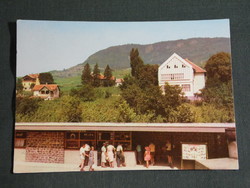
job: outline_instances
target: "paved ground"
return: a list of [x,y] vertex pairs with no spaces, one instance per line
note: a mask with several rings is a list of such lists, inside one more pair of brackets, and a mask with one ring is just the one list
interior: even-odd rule
[[[80,171],[80,169],[77,165],[73,164],[63,164],[47,163],[43,163],[23,162],[15,162],[14,169],[14,173],[29,173],[48,172],[59,172]],[[139,165],[137,165],[133,167],[122,167],[118,168],[118,167],[111,168],[107,167],[108,168],[103,168],[99,166],[95,167],[95,171],[107,171],[126,170],[178,170],[178,168],[174,167],[173,169],[168,166],[149,166],[149,168],[144,167],[146,166]],[[88,171],[88,168],[90,167],[85,167],[85,170]]]

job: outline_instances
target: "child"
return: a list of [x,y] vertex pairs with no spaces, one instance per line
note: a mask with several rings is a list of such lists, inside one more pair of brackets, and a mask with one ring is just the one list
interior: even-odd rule
[[88,165],[90,166],[89,171],[94,171],[93,164],[94,166],[94,148],[92,145],[91,148],[89,155],[89,160]]
[[145,147],[144,159],[146,162],[146,166],[148,169],[149,165],[149,161],[151,160],[150,149],[149,147]]

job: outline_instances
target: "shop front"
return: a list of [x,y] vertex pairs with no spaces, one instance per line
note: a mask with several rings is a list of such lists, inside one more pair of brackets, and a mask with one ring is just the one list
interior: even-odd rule
[[[167,158],[165,153],[167,140],[171,142],[173,157],[176,167],[181,168],[182,156],[182,143],[206,143],[207,149],[207,159],[222,158],[228,158],[231,152],[228,146],[235,141],[235,124],[154,124],[132,123],[127,124],[123,123],[16,123],[15,142],[15,151],[16,159],[27,162],[50,163],[79,163],[79,148],[85,143],[95,147],[96,153],[96,158],[99,159],[100,149],[104,142],[114,145],[116,147],[119,142],[123,146],[125,153],[127,165],[131,166],[136,165],[136,154],[135,149],[138,144],[143,148],[151,143],[155,144],[155,165],[167,165]],[[96,160],[96,164],[100,163]]]

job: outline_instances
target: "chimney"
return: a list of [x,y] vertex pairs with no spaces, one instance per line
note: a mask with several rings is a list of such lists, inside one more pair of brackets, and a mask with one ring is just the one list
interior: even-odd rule
[[40,85],[40,82],[38,77],[37,76],[35,85]]

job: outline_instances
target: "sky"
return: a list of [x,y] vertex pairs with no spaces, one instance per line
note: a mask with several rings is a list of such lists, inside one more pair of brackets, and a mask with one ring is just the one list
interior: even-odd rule
[[221,19],[219,20],[208,20],[186,21],[168,21],[164,22],[160,21],[156,22],[90,22],[58,21],[48,21],[18,20],[17,23],[17,77],[29,74],[52,71],[53,70],[63,70],[84,62],[88,57],[94,53],[112,46],[128,44],[150,44],[163,41],[168,41],[198,37],[226,37],[230,38],[229,19]]

